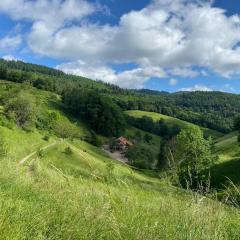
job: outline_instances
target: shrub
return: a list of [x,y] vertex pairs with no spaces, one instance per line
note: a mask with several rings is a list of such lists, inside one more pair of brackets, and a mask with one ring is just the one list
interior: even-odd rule
[[154,153],[148,148],[142,145],[138,144],[136,144],[128,149],[125,155],[133,166],[143,169],[151,169],[155,166],[153,166],[156,159],[156,157]]
[[44,141],[49,141],[50,137],[51,136],[45,135],[43,138]]
[[14,123],[13,119],[10,119],[5,116],[6,115],[0,114],[0,125],[4,127],[6,127],[10,129],[12,129],[14,125]]
[[54,127],[53,125],[53,129],[55,133],[58,137],[65,138],[76,138],[80,137],[79,134],[79,132],[77,126],[73,124],[67,120],[63,119],[58,119],[60,120],[56,121]]
[[72,155],[73,154],[73,150],[68,146],[67,148],[66,146],[64,153],[67,155]]
[[85,136],[84,140],[89,143],[95,146],[100,147],[101,145],[102,144],[97,135],[94,131],[90,131],[88,135],[86,136]]
[[27,93],[23,92],[21,92],[16,96],[14,97],[9,99],[6,105],[5,110],[8,116],[14,120],[18,126],[23,127],[27,127],[35,124],[36,120],[36,113],[37,111],[35,102],[32,96]]
[[39,149],[36,154],[38,154],[36,155],[40,158],[43,158],[44,157],[44,153],[43,149]]
[[106,165],[106,173],[105,180],[110,183],[114,181],[115,179],[114,171],[115,167],[116,166],[112,163],[114,162],[109,161]]
[[60,118],[60,114],[57,112],[49,112],[39,111],[38,113],[36,125],[37,128],[43,130],[51,130],[53,129],[55,124]]

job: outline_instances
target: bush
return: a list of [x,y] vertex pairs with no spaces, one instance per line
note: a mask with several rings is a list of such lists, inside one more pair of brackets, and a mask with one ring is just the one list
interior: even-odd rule
[[73,150],[68,146],[67,148],[66,146],[64,153],[67,155],[72,155],[73,154]]
[[65,139],[68,138],[76,138],[80,137],[78,127],[67,120],[65,119],[58,119],[60,120],[56,121],[54,127],[53,125],[53,130],[57,136]]
[[38,154],[36,155],[40,158],[43,158],[44,157],[44,153],[43,149],[39,149],[36,154]]
[[27,128],[30,126],[34,125],[36,121],[36,113],[37,111],[35,102],[33,97],[27,93],[23,92],[21,92],[16,96],[14,97],[9,99],[6,105],[5,110],[8,116],[14,120],[19,127],[23,127]]
[[114,172],[115,166],[112,161],[109,161],[106,165],[106,172],[105,179],[108,183],[112,183],[115,179],[115,178]]
[[43,137],[44,142],[45,141],[49,141],[50,140],[50,136],[46,135]]
[[156,159],[156,157],[154,153],[148,148],[142,145],[136,144],[128,149],[125,156],[126,156],[132,165],[138,168],[145,169],[151,169],[155,166],[153,166]]
[[41,130],[53,130],[55,124],[60,118],[60,114],[57,112],[49,112],[39,111],[38,114],[37,118],[36,127]]
[[6,127],[10,129],[12,129],[14,125],[14,120],[12,119],[7,118],[5,115],[1,114],[0,115],[0,125],[4,127]]
[[86,136],[85,136],[84,140],[89,143],[95,146],[100,147],[101,145],[102,144],[97,135],[94,131],[90,131],[88,135]]

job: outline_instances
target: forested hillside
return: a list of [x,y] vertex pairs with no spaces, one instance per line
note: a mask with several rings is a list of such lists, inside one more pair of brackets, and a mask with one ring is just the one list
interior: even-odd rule
[[8,61],[0,60],[0,79],[18,82],[28,82],[38,88],[56,92],[60,94],[71,88],[80,88],[89,89],[112,98],[114,102],[118,104],[123,110],[141,110],[155,112],[175,117],[187,121],[212,129],[226,133],[231,131],[233,128],[233,119],[236,114],[239,113],[240,97],[239,95],[219,92],[182,92],[170,94],[144,90],[139,91],[122,89],[116,86],[107,84],[99,81],[93,81],[89,79],[65,74],[61,71],[37,65],[24,63],[19,61]]
[[[179,93],[173,94],[152,92],[145,90],[138,91],[121,89],[104,83],[65,74],[56,70],[26,63],[1,61],[0,74],[0,161],[1,165],[0,176],[0,203],[2,207],[0,230],[2,239],[141,239],[239,239],[239,210],[240,200],[238,188],[239,145],[236,131],[224,137],[222,132],[212,130],[231,131],[233,123],[232,119],[239,110],[237,106],[238,96],[224,93]],[[206,125],[207,118],[200,120],[205,108],[205,116],[218,115],[219,121],[210,129],[181,120],[194,115],[197,123],[201,121],[202,126]],[[233,113],[216,110],[221,107],[227,107],[229,102]],[[148,108],[151,112],[138,110]],[[217,129],[224,124],[229,127]],[[180,119],[170,116],[182,116]],[[163,111],[166,115],[157,113]]]

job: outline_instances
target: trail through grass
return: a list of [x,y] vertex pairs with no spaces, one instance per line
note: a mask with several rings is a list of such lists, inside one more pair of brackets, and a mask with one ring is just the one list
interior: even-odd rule
[[[147,240],[171,239],[182,240],[236,240],[240,239],[240,211],[194,193],[174,187],[170,184],[167,178],[160,179],[134,170],[125,165],[110,158],[105,152],[98,148],[78,139],[62,141],[52,134],[48,143],[44,138],[47,132],[34,130],[26,132],[16,127],[10,128],[0,127],[0,131],[6,136],[9,149],[8,155],[0,160],[0,239],[7,240],[68,240]],[[59,101],[53,96],[46,92],[32,89],[33,93],[38,97],[40,103],[45,104],[47,111],[57,111],[63,120],[79,128],[80,137],[89,132],[82,122],[73,123],[76,120],[64,114],[58,107]],[[153,136],[153,148],[157,149],[158,136]],[[134,134],[135,129],[130,129],[127,134]],[[43,150],[40,157],[36,154],[39,149]],[[68,146],[74,151],[65,151]]]

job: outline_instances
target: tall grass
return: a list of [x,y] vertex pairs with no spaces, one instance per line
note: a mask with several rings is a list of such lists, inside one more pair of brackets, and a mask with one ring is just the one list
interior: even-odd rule
[[[180,191],[163,182],[157,181],[127,169],[119,164],[114,164],[110,166],[108,162],[97,163],[106,158],[94,159],[102,153],[96,151],[94,156],[90,154],[95,148],[87,148],[86,144],[82,145],[87,153],[92,156],[91,160],[75,154],[67,155],[63,152],[66,147],[65,143],[45,152],[41,160],[33,159],[21,167],[16,167],[16,163],[8,158],[1,160],[0,177],[0,239],[55,239],[118,239],[204,239],[215,240],[228,239],[240,239],[240,215],[238,211],[211,200],[205,199],[198,195]],[[64,171],[66,165],[55,166],[57,160],[51,160],[54,152],[62,162],[79,160],[78,168],[86,168],[83,161],[91,161],[92,169],[88,168],[85,175],[73,176],[70,171],[71,165],[67,165],[68,170]],[[97,177],[91,174],[97,171],[99,166],[101,175]],[[72,167],[77,167],[76,162]]]
[[[62,142],[51,148],[45,150],[40,154],[35,154],[22,165],[18,164],[20,160],[29,154],[36,151],[54,141],[51,137],[48,143],[42,138],[47,133],[31,132],[27,133],[19,129],[0,128],[8,136],[9,156],[0,159],[0,240],[38,240],[42,239],[53,240],[64,239],[76,240],[80,239],[92,240],[97,239],[116,240],[175,239],[207,239],[211,240],[240,239],[240,214],[239,210],[224,205],[220,203],[189,192],[172,187],[167,181],[147,176],[142,173],[136,172],[119,163],[115,162],[99,149],[82,141]],[[66,149],[69,145],[72,150],[72,154],[66,154]]]

